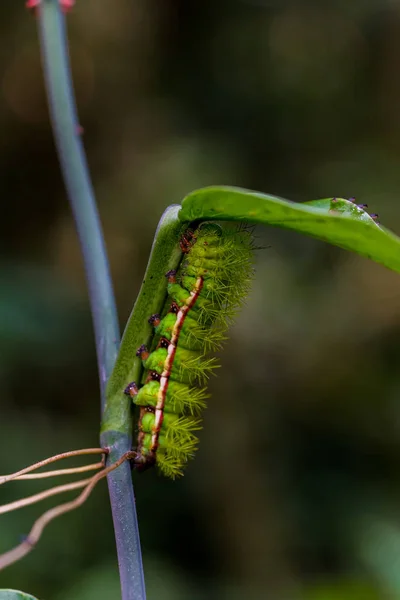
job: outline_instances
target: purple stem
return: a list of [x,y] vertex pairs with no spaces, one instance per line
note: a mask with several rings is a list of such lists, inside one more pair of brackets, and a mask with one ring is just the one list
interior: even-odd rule
[[[120,339],[117,314],[102,230],[83,147],[79,134],[79,126],[70,71],[65,19],[60,9],[59,0],[42,0],[38,8],[38,21],[43,67],[54,136],[64,180],[79,236],[89,289],[89,295],[94,327],[100,382],[102,411],[104,409],[106,384],[115,363]],[[123,600],[146,600],[141,551],[133,488],[129,464],[125,463],[108,475],[108,482],[115,532]],[[112,448],[109,459],[112,463],[131,448],[130,436],[117,432],[107,432],[113,434],[113,439],[101,440]]]

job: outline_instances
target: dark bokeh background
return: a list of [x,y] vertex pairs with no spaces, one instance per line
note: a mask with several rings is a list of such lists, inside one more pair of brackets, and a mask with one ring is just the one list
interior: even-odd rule
[[[281,230],[259,229],[261,244],[270,247],[258,253],[254,288],[222,357],[223,369],[211,385],[213,396],[206,414],[199,453],[182,480],[171,483],[151,472],[135,478],[149,600],[367,600],[400,598],[400,378],[400,277],[380,266],[327,245]],[[196,187],[212,184],[241,185],[300,201],[336,195],[365,201],[386,226],[400,233],[400,1],[394,0],[79,0],[69,18],[71,55],[85,142],[110,257],[121,322],[126,322],[141,280],[157,222],[165,207]],[[53,453],[98,444],[99,397],[94,344],[82,261],[48,123],[34,19],[24,10],[22,1],[0,1],[0,187],[2,196],[0,286],[1,473],[9,472]],[[45,600],[108,600],[120,597],[116,558],[106,486],[102,484],[82,509],[51,524],[34,553],[0,574],[0,587],[22,588]],[[0,518],[0,552],[15,546],[41,511],[55,503],[50,501]],[[1,488],[1,504],[45,487],[44,483],[14,482]]]

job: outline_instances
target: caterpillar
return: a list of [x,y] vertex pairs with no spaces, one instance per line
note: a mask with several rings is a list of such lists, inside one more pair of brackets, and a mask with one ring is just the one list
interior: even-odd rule
[[163,475],[174,478],[183,475],[183,469],[198,447],[197,431],[201,428],[201,412],[205,407],[209,395],[206,388],[207,379],[219,365],[217,360],[212,354],[220,350],[226,339],[226,331],[249,291],[253,273],[253,254],[254,246],[252,230],[242,225],[237,227],[207,222],[185,232],[179,241],[183,257],[178,269],[166,273],[168,295],[162,313],[151,315],[148,322],[154,326],[154,337],[150,350],[143,345],[136,351],[145,369],[141,383],[131,382],[124,391],[139,409],[136,455],[133,466],[140,471],[156,464]]

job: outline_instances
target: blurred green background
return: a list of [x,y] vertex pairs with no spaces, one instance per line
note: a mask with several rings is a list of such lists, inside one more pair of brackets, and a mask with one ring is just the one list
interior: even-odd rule
[[[222,357],[223,368],[211,384],[212,394],[197,456],[183,479],[172,483],[149,471],[135,479],[149,600],[392,600],[400,597],[400,342],[400,276],[368,261],[290,232],[259,228],[259,242],[268,248],[258,252],[254,287]],[[400,4],[399,0],[78,0],[69,20],[72,62],[82,128],[109,253],[121,323],[127,320],[142,278],[157,222],[164,208],[197,187],[213,184],[238,185],[301,201],[330,196],[355,197],[379,215],[382,224],[400,233]],[[34,19],[24,9],[24,1],[2,0],[0,8],[0,185],[2,198],[0,280],[1,472],[7,473],[59,451],[98,445],[99,395],[94,344],[82,261],[49,127]],[[50,524],[34,553],[0,574],[0,587],[20,588],[45,600],[108,600],[120,597],[116,557],[107,491],[103,482],[83,508]],[[28,532],[34,519],[55,500],[0,517],[0,552],[8,550]],[[46,482],[13,482],[1,488],[1,504],[47,487]]]

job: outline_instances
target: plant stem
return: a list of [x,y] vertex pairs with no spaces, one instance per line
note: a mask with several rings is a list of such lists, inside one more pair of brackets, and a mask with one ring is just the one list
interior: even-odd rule
[[[84,151],[79,135],[79,126],[70,72],[65,20],[59,6],[59,0],[42,0],[38,12],[38,19],[42,58],[53,130],[63,176],[78,232],[84,260],[94,327],[100,382],[102,411],[105,403],[105,388],[116,359],[119,342],[119,332],[117,314],[102,231]],[[135,503],[129,464],[125,462],[107,476],[115,531],[123,600],[145,600],[144,579]],[[110,449],[109,464],[117,460],[132,448],[130,436],[116,434],[113,445]]]
[[69,64],[65,26],[65,18],[60,9],[57,0],[43,0],[39,8],[39,26],[43,65],[53,130],[64,180],[77,228],[85,264],[96,340],[101,391],[102,395],[116,358],[119,342],[119,331],[117,315],[102,232],[84,151],[78,131],[79,123],[73,93]]

